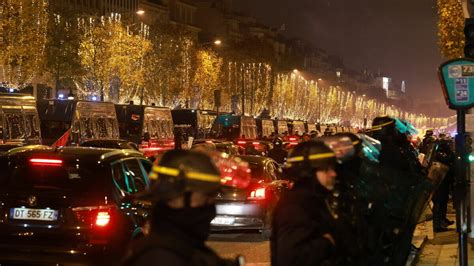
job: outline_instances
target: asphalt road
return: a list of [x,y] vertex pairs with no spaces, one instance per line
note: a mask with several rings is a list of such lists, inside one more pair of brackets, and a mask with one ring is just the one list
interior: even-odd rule
[[248,266],[270,266],[270,242],[263,240],[259,234],[244,233],[246,234],[234,233],[231,234],[227,233],[225,234],[213,234],[207,244],[216,251],[221,256],[227,258],[234,258],[238,255],[243,255],[245,258]]

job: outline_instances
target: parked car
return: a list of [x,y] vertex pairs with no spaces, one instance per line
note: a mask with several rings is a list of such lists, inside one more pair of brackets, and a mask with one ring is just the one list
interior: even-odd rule
[[130,240],[144,235],[145,218],[147,214],[146,206],[129,203],[121,203],[124,197],[142,191],[149,186],[148,173],[152,165],[142,154],[134,150],[95,149],[79,147],[52,148],[40,146],[36,148],[17,148],[0,157],[0,164],[3,170],[0,174],[0,264],[13,262],[17,263],[38,262],[51,264],[74,263],[85,263],[91,265],[112,265],[117,264]]
[[130,149],[139,151],[138,146],[138,145],[132,142],[126,140],[118,139],[105,139],[101,140],[92,140],[83,142],[80,146],[85,147],[103,148],[114,149]]
[[268,157],[256,156],[239,156],[237,157],[248,163],[251,170],[251,179],[250,184],[246,189],[234,188],[223,188],[216,198],[216,204],[217,216],[211,223],[211,230],[216,231],[239,230],[241,229],[250,230],[259,230],[264,238],[268,238],[271,232],[271,219],[273,211],[280,194],[288,185],[288,181],[281,179],[281,170],[277,163]]
[[246,155],[255,155],[266,156],[268,153],[273,147],[273,145],[271,141],[261,140],[237,140],[236,143],[240,148],[241,154]]

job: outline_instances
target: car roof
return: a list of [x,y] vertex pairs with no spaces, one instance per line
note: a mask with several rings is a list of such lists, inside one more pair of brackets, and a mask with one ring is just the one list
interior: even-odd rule
[[129,141],[122,139],[102,139],[98,140],[88,140],[83,142],[83,144],[86,143],[128,143]]
[[237,157],[243,160],[244,161],[251,163],[263,164],[265,162],[272,159],[263,156],[247,155],[239,155],[235,157]]
[[107,161],[116,158],[133,156],[146,158],[140,152],[133,150],[122,150],[102,148],[78,147],[73,146],[67,147],[53,148],[46,146],[37,145],[35,146],[27,146],[13,149],[7,152],[4,156],[15,157],[28,157],[33,156],[37,154],[48,156],[57,156],[62,158],[75,159],[75,158],[90,161]]

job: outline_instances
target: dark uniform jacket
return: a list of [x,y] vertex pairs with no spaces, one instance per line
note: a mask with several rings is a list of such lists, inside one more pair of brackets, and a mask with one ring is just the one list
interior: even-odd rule
[[183,232],[172,225],[165,226],[161,225],[155,231],[148,236],[134,243],[129,250],[123,265],[132,266],[151,266],[156,265],[171,266],[225,266],[238,265],[238,263],[224,260],[219,257],[215,252],[210,249],[202,242],[188,236]]
[[316,189],[314,184],[317,181],[306,181],[304,182],[296,183],[292,190],[287,191],[281,198],[274,211],[273,226],[273,230],[271,238],[271,258],[273,266],[314,265],[333,265],[335,261],[335,248],[329,240],[323,237],[324,234],[329,233],[335,238],[331,225],[335,225],[335,219],[329,208],[326,198],[327,192],[318,193],[318,191],[323,191],[323,189]]
[[282,148],[280,147],[275,147],[269,151],[268,156],[269,157],[276,161],[277,163],[282,164],[284,163],[288,155],[288,152]]

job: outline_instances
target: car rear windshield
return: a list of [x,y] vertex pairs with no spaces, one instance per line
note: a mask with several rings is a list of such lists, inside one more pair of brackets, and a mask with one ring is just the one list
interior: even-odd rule
[[[11,169],[0,173],[0,189],[14,190],[33,189],[53,189],[68,190],[78,192],[85,192],[103,190],[105,186],[105,174],[103,168],[96,164],[90,163],[70,163],[64,162],[62,166],[52,165],[34,165],[26,162],[9,166],[11,167],[2,169]],[[0,157],[0,166],[4,166],[8,163]]]

